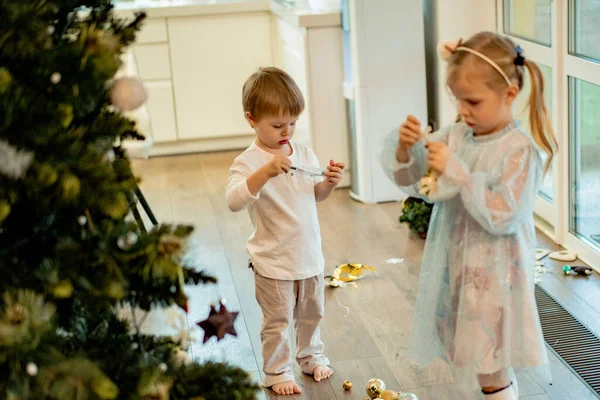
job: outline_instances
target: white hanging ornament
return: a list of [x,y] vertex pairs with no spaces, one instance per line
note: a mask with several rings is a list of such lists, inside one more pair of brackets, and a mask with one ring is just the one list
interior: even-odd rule
[[82,226],[86,225],[87,221],[87,220],[86,216],[82,215],[78,217],[78,223]]
[[47,31],[48,35],[52,35],[55,31],[55,27],[53,25],[49,25],[51,26],[48,26]]
[[128,233],[118,238],[117,243],[118,247],[122,250],[129,250],[132,246],[136,244],[138,240],[138,235],[134,232],[128,232]]
[[111,90],[111,100],[114,105],[122,111],[130,111],[136,109],[146,102],[147,98],[147,93],[145,87],[139,79],[130,77],[126,78],[121,78],[115,81]]
[[38,373],[38,368],[36,364],[32,362],[29,362],[26,366],[26,371],[28,375],[32,376],[36,376]]
[[173,357],[173,363],[178,367],[180,367],[185,365],[189,365],[192,363],[192,359],[187,351],[180,349],[178,349],[175,353]]
[[164,373],[166,372],[168,368],[166,364],[164,363],[160,363],[159,366],[159,370]]
[[61,81],[62,77],[62,75],[58,72],[56,72],[52,74],[50,79],[53,84],[57,84]]

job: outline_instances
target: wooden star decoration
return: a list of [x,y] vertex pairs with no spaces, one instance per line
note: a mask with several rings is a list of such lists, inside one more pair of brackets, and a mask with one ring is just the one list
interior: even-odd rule
[[234,324],[239,312],[229,312],[223,302],[221,302],[219,311],[217,313],[215,306],[211,304],[211,309],[206,320],[197,323],[198,326],[203,329],[205,333],[203,343],[206,343],[211,337],[216,336],[217,340],[218,341],[222,340],[227,333],[233,336],[237,336],[237,332],[235,331]]

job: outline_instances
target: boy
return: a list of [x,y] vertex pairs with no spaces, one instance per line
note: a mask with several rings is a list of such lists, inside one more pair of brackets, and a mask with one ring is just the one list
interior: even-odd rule
[[235,212],[247,208],[255,229],[246,245],[255,278],[256,297],[263,314],[261,337],[265,376],[264,387],[270,387],[278,394],[298,394],[302,391],[294,379],[291,361],[289,326],[294,321],[297,345],[296,360],[304,373],[312,375],[316,381],[329,378],[333,372],[329,366],[329,361],[323,354],[324,346],[320,338],[319,325],[324,313],[324,265],[316,203],[326,199],[343,178],[344,164],[331,161],[323,175],[311,174],[302,169],[318,169],[318,161],[313,151],[304,145],[292,141],[297,119],[304,109],[303,95],[291,77],[282,70],[272,67],[260,69],[247,80],[243,88],[243,106],[246,119],[256,133],[256,138],[249,148],[236,158],[231,168],[227,194],[228,207]]

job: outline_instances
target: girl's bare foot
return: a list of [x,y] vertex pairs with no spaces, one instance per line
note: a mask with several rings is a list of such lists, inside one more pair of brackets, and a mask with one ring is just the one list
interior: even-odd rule
[[276,393],[280,395],[284,395],[299,394],[302,392],[302,389],[297,385],[295,381],[286,381],[272,386],[272,390]]
[[318,382],[325,379],[329,378],[333,374],[333,370],[327,366],[322,365],[316,366],[313,371],[313,376],[314,380]]

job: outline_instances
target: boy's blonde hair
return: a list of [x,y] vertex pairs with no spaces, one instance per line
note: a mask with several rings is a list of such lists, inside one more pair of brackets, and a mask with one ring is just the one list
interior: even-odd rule
[[[536,143],[548,156],[545,168],[546,172],[558,148],[552,125],[544,100],[544,82],[543,75],[539,67],[533,62],[523,58],[512,40],[492,32],[482,32],[475,35],[459,46],[477,51],[492,61],[503,71],[510,82],[518,85],[519,89],[523,88],[525,68],[529,72],[531,87],[531,91],[528,101],[530,128],[531,134]],[[469,71],[486,71],[486,84],[493,90],[498,90],[506,87],[507,82],[504,76],[497,71],[487,62],[480,57],[467,51],[455,51],[448,61],[447,83],[454,82],[459,79],[460,73],[468,70],[464,67],[469,66]]]
[[257,121],[266,116],[276,116],[289,115],[293,117],[299,116],[303,111],[305,107],[305,103],[303,95],[292,77],[284,71],[275,67],[263,67],[251,75],[244,84],[242,92],[242,100],[244,112],[249,112],[252,117]]

